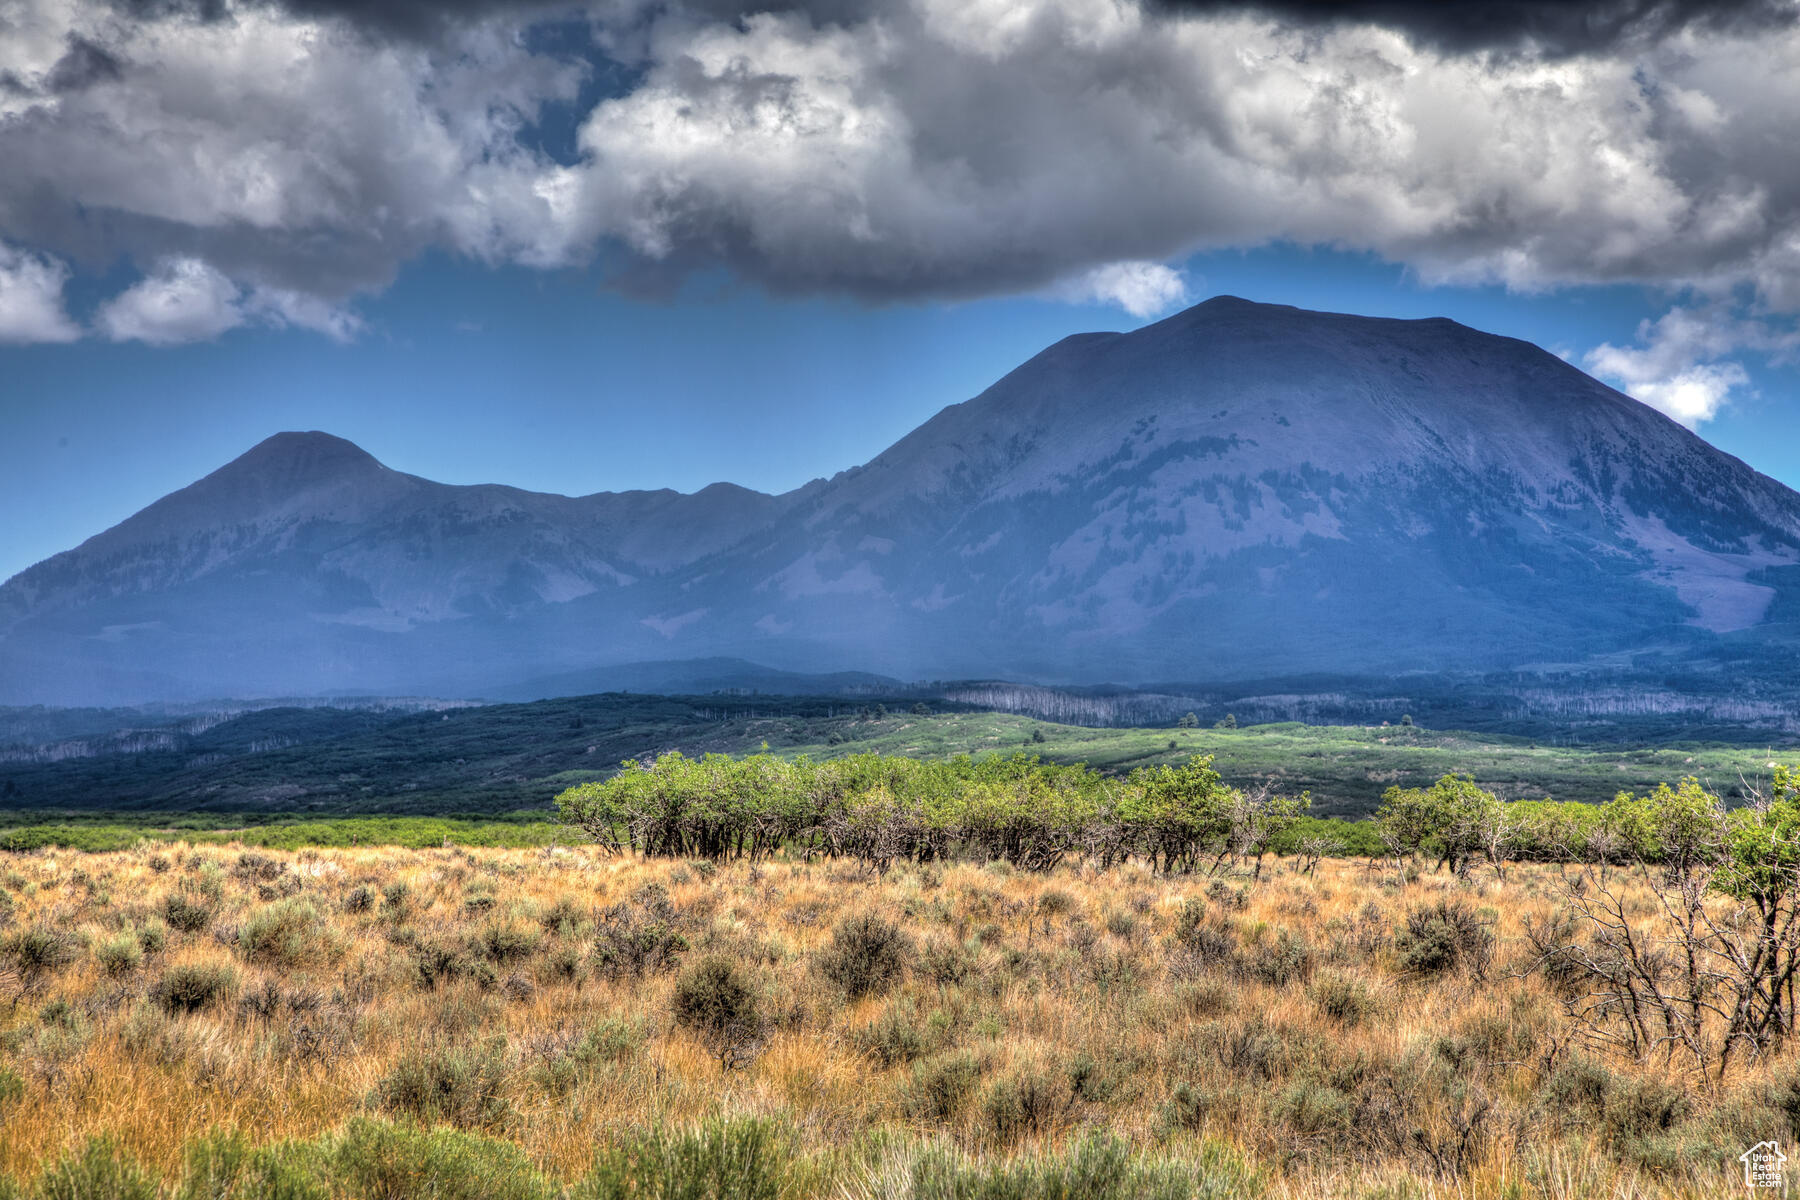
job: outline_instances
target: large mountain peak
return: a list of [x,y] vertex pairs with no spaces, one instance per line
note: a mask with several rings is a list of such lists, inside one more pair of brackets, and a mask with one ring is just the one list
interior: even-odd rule
[[1800,496],[1535,346],[1440,319],[1404,320],[1324,313],[1221,296],[1132,332],[1075,335],[1045,349],[974,398],[947,408],[871,461],[777,498],[719,483],[689,497],[668,491],[559,497],[494,486],[452,488],[389,469],[352,443],[319,432],[279,434],[113,529],[0,587],[0,703],[349,690],[455,694],[619,662],[735,656],[794,671],[872,670],[903,677],[1005,677],[1046,681],[1220,680],[1318,672],[1365,673],[1586,662],[1636,652],[1719,654],[1727,639],[1792,639],[1800,598]]

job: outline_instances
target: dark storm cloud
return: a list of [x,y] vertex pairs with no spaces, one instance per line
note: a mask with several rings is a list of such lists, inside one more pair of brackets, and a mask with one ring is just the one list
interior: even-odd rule
[[1300,25],[1367,23],[1399,31],[1420,43],[1453,53],[1533,47],[1552,56],[1604,52],[1625,44],[1653,40],[1685,29],[1732,33],[1790,27],[1796,21],[1796,5],[1784,0],[1332,0],[1151,0],[1156,9],[1181,14],[1256,12]]
[[[1521,290],[1624,281],[1749,296],[1772,311],[1800,312],[1800,160],[1782,153],[1800,122],[1800,39],[1789,4],[1617,4],[1163,3],[1149,11],[1128,0],[816,0],[750,15],[730,0],[605,0],[577,8],[547,0],[114,0],[13,0],[0,31],[0,282],[14,293],[11,340],[67,336],[57,305],[71,267],[92,273],[129,260],[142,278],[104,308],[108,335],[168,342],[268,320],[351,336],[358,326],[345,303],[384,286],[408,259],[438,249],[482,262],[589,270],[617,287],[668,291],[692,274],[722,271],[772,292],[894,301],[1034,292],[1112,303],[1142,315],[1179,303],[1187,286],[1170,262],[1197,251],[1281,241],[1372,251],[1434,283],[1496,282]],[[1646,376],[1718,347],[1683,320],[1650,331],[1666,353],[1612,364]]]
[[68,50],[53,66],[46,79],[46,88],[53,93],[76,91],[104,81],[116,80],[121,77],[123,65],[120,59],[97,44],[79,36],[70,36]]

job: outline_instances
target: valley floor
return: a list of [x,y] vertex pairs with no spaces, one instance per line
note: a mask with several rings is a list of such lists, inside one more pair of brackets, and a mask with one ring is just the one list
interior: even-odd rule
[[[1599,1044],[1535,963],[1526,932],[1566,904],[1573,869],[1521,865],[1463,880],[1427,873],[1408,882],[1348,860],[1265,865],[1260,877],[1157,876],[1139,865],[1026,874],[997,865],[915,865],[875,877],[845,862],[692,863],[605,855],[593,848],[247,850],[238,846],[142,845],[126,852],[0,852],[0,1196],[386,1196],[994,1197],[1321,1198],[1722,1196],[1742,1188],[1741,1151],[1800,1133],[1800,1062],[1776,1055],[1707,1081],[1658,1055],[1639,1062]],[[1647,930],[1659,919],[1648,884],[1619,869],[1612,879]]]

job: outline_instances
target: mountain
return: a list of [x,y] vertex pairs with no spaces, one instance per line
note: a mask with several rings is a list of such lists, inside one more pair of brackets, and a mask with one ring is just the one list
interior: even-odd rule
[[392,471],[350,443],[319,433],[277,435],[195,484],[0,586],[0,703],[117,703],[211,695],[531,693],[612,665],[734,656],[783,672],[1079,682],[1264,678],[1312,672],[1389,676],[1404,672],[1618,664],[1640,654],[1692,663],[1800,643],[1800,496],[1538,347],[1441,320],[1401,321],[1319,313],[1220,297],[1132,333],[1079,335],[1056,343],[970,401],[947,408],[869,463],[776,497],[720,483],[690,496],[663,490],[561,497],[497,486],[453,487]]

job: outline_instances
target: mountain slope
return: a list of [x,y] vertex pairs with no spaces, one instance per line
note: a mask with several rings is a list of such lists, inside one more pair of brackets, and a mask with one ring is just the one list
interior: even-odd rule
[[0,586],[0,703],[376,689],[461,694],[609,663],[731,655],[800,673],[866,669],[903,677],[999,676],[1057,681],[1219,679],[1312,671],[1375,673],[1580,662],[1649,648],[1702,659],[1727,640],[1793,640],[1791,568],[1800,564],[1800,496],[1538,348],[1440,320],[1396,321],[1317,313],[1220,297],[1134,333],[1077,335],[1049,348],[970,401],[947,408],[868,464],[778,498],[720,484],[689,497],[670,492],[551,497],[500,487],[449,487],[391,471],[348,443],[320,434],[282,435],[116,527]]

